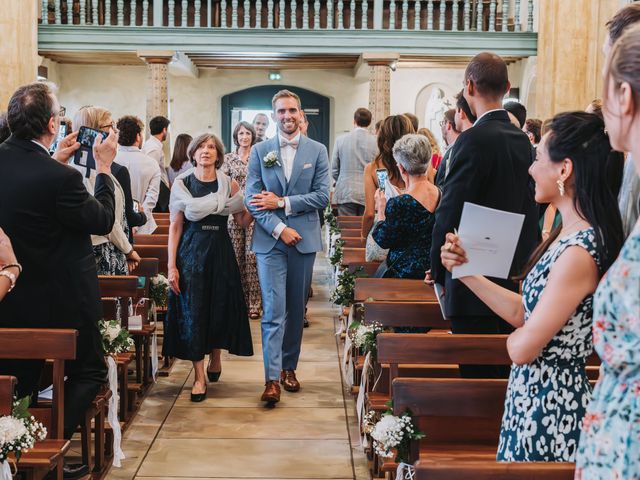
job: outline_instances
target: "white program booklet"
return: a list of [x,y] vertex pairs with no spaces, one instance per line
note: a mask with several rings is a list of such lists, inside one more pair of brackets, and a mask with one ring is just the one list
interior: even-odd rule
[[481,275],[507,279],[509,273],[524,220],[524,215],[494,209],[477,205],[466,201],[463,207],[458,233],[462,247],[466,252],[468,263],[454,268],[451,273],[453,279],[471,275]]

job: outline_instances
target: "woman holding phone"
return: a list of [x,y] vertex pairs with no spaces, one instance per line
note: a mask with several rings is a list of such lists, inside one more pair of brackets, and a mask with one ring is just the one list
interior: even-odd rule
[[[127,204],[133,210],[133,201],[131,197],[131,189],[129,173],[125,167],[113,163],[111,170],[112,178],[115,188],[115,220],[113,228],[109,234],[104,236],[92,235],[92,242],[99,275],[126,275],[137,266],[141,259],[132,246],[130,234],[131,225],[128,221],[127,210]],[[113,129],[113,122],[111,114],[107,109],[95,106],[84,106],[76,114],[72,123],[79,131],[81,127],[107,132]],[[93,194],[96,175],[95,170],[73,163],[72,166],[81,172],[84,178],[84,183],[89,193]],[[147,221],[143,213],[138,215],[143,215],[143,224]]]
[[392,153],[393,147],[396,141],[406,134],[415,133],[410,120],[405,115],[394,115],[386,118],[381,125],[377,140],[379,153],[375,159],[365,167],[364,172],[365,210],[363,215],[361,232],[362,238],[366,238],[371,230],[375,220],[375,193],[378,188],[385,188],[379,184],[378,176],[383,172],[377,173],[378,169],[386,169],[389,183],[399,190],[404,190],[405,184]]
[[376,206],[379,221],[374,226],[372,233],[373,238],[380,247],[389,249],[388,256],[378,276],[390,278],[407,278],[420,279],[424,277],[424,272],[430,269],[430,256],[432,232],[435,218],[434,213],[440,199],[440,191],[429,179],[427,175],[432,157],[432,151],[429,141],[424,135],[408,134],[399,139],[393,147],[392,153],[398,165],[399,171],[404,183],[407,187],[405,192],[387,201],[383,189],[378,189],[375,194]]

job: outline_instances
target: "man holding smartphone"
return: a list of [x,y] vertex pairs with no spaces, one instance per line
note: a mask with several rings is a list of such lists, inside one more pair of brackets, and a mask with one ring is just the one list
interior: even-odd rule
[[[12,135],[0,148],[0,226],[12,240],[16,256],[22,264],[21,279],[0,303],[0,328],[72,328],[78,330],[76,359],[65,363],[64,437],[69,440],[83,418],[87,408],[106,379],[107,369],[103,358],[102,341],[97,322],[102,316],[95,261],[90,234],[106,235],[111,231],[115,217],[114,185],[109,175],[117,144],[117,135],[112,131],[104,142],[100,137],[93,148],[98,173],[93,196],[88,193],[78,171],[65,165],[80,146],[74,133],[62,139],[53,159],[49,154],[50,145],[58,134],[60,105],[53,90],[48,84],[37,82],[20,87],[9,100],[8,119]],[[18,397],[37,394],[39,378],[44,362],[1,360],[0,373],[18,377]],[[65,478],[75,478],[89,473],[87,466],[72,470],[65,466]]]

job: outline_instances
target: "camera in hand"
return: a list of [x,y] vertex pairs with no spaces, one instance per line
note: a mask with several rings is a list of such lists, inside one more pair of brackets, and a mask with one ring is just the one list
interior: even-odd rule
[[96,168],[95,159],[93,155],[93,146],[98,135],[102,136],[103,142],[107,137],[109,133],[82,126],[80,129],[76,141],[80,143],[80,148],[74,153],[74,163],[78,165],[86,167],[88,170]]
[[383,192],[385,191],[385,187],[386,181],[388,177],[388,173],[387,169],[381,168],[383,169],[376,169],[376,174],[377,176],[379,189]]

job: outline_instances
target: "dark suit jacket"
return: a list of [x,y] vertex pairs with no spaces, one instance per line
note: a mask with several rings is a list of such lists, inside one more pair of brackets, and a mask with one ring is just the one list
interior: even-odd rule
[[[440,250],[445,241],[445,235],[458,227],[464,202],[470,202],[492,208],[526,215],[511,269],[511,275],[519,274],[538,242],[537,215],[537,206],[529,186],[530,178],[528,170],[533,160],[531,145],[526,134],[511,124],[505,110],[489,112],[477,121],[473,127],[465,131],[457,138],[450,162],[450,168],[441,202],[437,210],[431,252],[432,275],[435,280],[445,286],[445,309],[448,316],[473,316],[494,315],[492,311],[458,280],[453,280],[450,273],[445,270],[440,261]],[[516,292],[519,285],[508,280],[491,279],[497,283]]]
[[14,290],[0,302],[0,327],[79,328],[100,318],[102,314],[97,278],[96,264],[89,234],[106,235],[111,231],[114,221],[115,202],[113,181],[106,175],[98,175],[95,184],[95,196],[91,196],[84,187],[81,174],[73,168],[55,161],[42,147],[30,141],[11,137],[0,146],[0,225],[11,240],[18,260],[24,268]]

